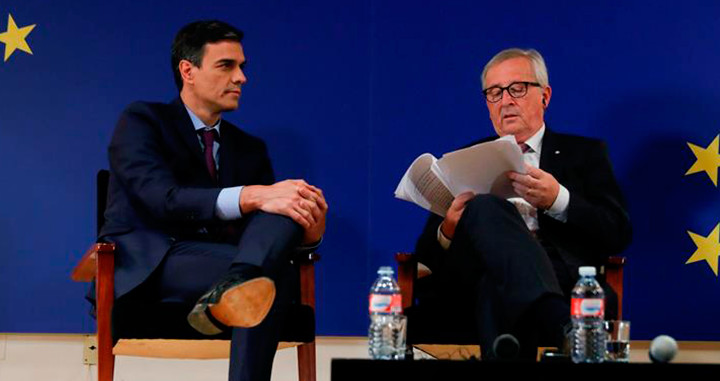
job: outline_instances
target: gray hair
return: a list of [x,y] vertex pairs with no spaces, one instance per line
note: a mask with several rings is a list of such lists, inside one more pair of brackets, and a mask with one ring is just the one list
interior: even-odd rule
[[549,79],[546,64],[541,54],[536,49],[529,49],[509,48],[497,53],[485,66],[481,74],[482,88],[486,90],[486,76],[488,71],[492,66],[513,58],[524,57],[530,61],[534,69],[536,80],[540,85],[544,87],[549,85]]

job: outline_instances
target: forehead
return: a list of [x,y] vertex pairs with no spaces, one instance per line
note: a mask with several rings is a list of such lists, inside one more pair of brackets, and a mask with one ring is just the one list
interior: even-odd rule
[[501,62],[490,67],[486,74],[486,88],[494,86],[506,86],[513,82],[522,81],[536,81],[536,77],[530,59],[523,57],[515,57]]
[[245,60],[244,52],[241,44],[237,41],[225,40],[205,44],[204,49],[203,62],[207,62],[211,63],[220,60],[234,60],[240,62],[244,62]]

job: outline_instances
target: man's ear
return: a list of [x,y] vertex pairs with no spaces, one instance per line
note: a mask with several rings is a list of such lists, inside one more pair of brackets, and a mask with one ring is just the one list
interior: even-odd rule
[[183,83],[187,83],[190,84],[194,83],[194,74],[195,74],[194,70],[195,66],[191,62],[187,60],[181,60],[178,65],[180,76],[182,77]]
[[542,96],[542,100],[543,108],[547,108],[549,104],[552,94],[552,90],[550,86],[548,84],[543,90]]

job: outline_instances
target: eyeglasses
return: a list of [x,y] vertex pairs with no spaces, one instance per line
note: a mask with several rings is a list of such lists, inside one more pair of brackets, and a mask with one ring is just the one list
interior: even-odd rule
[[495,86],[486,89],[482,91],[485,97],[488,102],[495,103],[501,100],[503,96],[503,93],[506,89],[508,93],[512,98],[520,98],[526,95],[528,90],[528,86],[542,87],[539,83],[535,82],[514,82],[509,85],[505,87]]

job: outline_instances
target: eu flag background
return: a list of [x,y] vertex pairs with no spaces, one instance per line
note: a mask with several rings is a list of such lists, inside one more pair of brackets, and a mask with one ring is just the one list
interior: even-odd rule
[[416,206],[393,199],[393,189],[411,161],[423,151],[440,155],[493,132],[482,97],[479,78],[483,65],[499,50],[513,46],[538,49],[545,56],[554,93],[545,122],[556,131],[598,137],[607,141],[617,177],[626,197],[634,230],[633,243],[626,252],[625,317],[633,322],[633,339],[649,339],[663,332],[681,340],[720,340],[718,257],[720,253],[720,201],[717,180],[720,121],[720,5],[703,1],[610,1],[598,3],[536,2],[489,3],[473,1],[426,2],[361,0],[352,2],[271,0],[260,2],[120,2],[10,0],[0,4],[0,201],[0,332],[89,332],[94,328],[83,296],[87,286],[69,281],[71,269],[95,237],[95,172],[107,167],[106,148],[120,111],[133,100],[169,101],[177,95],[170,68],[169,48],[174,34],[184,24],[199,19],[219,18],[244,29],[248,79],[239,110],[224,117],[267,142],[278,178],[303,178],[323,188],[331,207],[318,272],[318,333],[322,335],[365,335],[367,326],[367,293],[378,266],[392,263],[395,251],[411,251],[427,215]]

